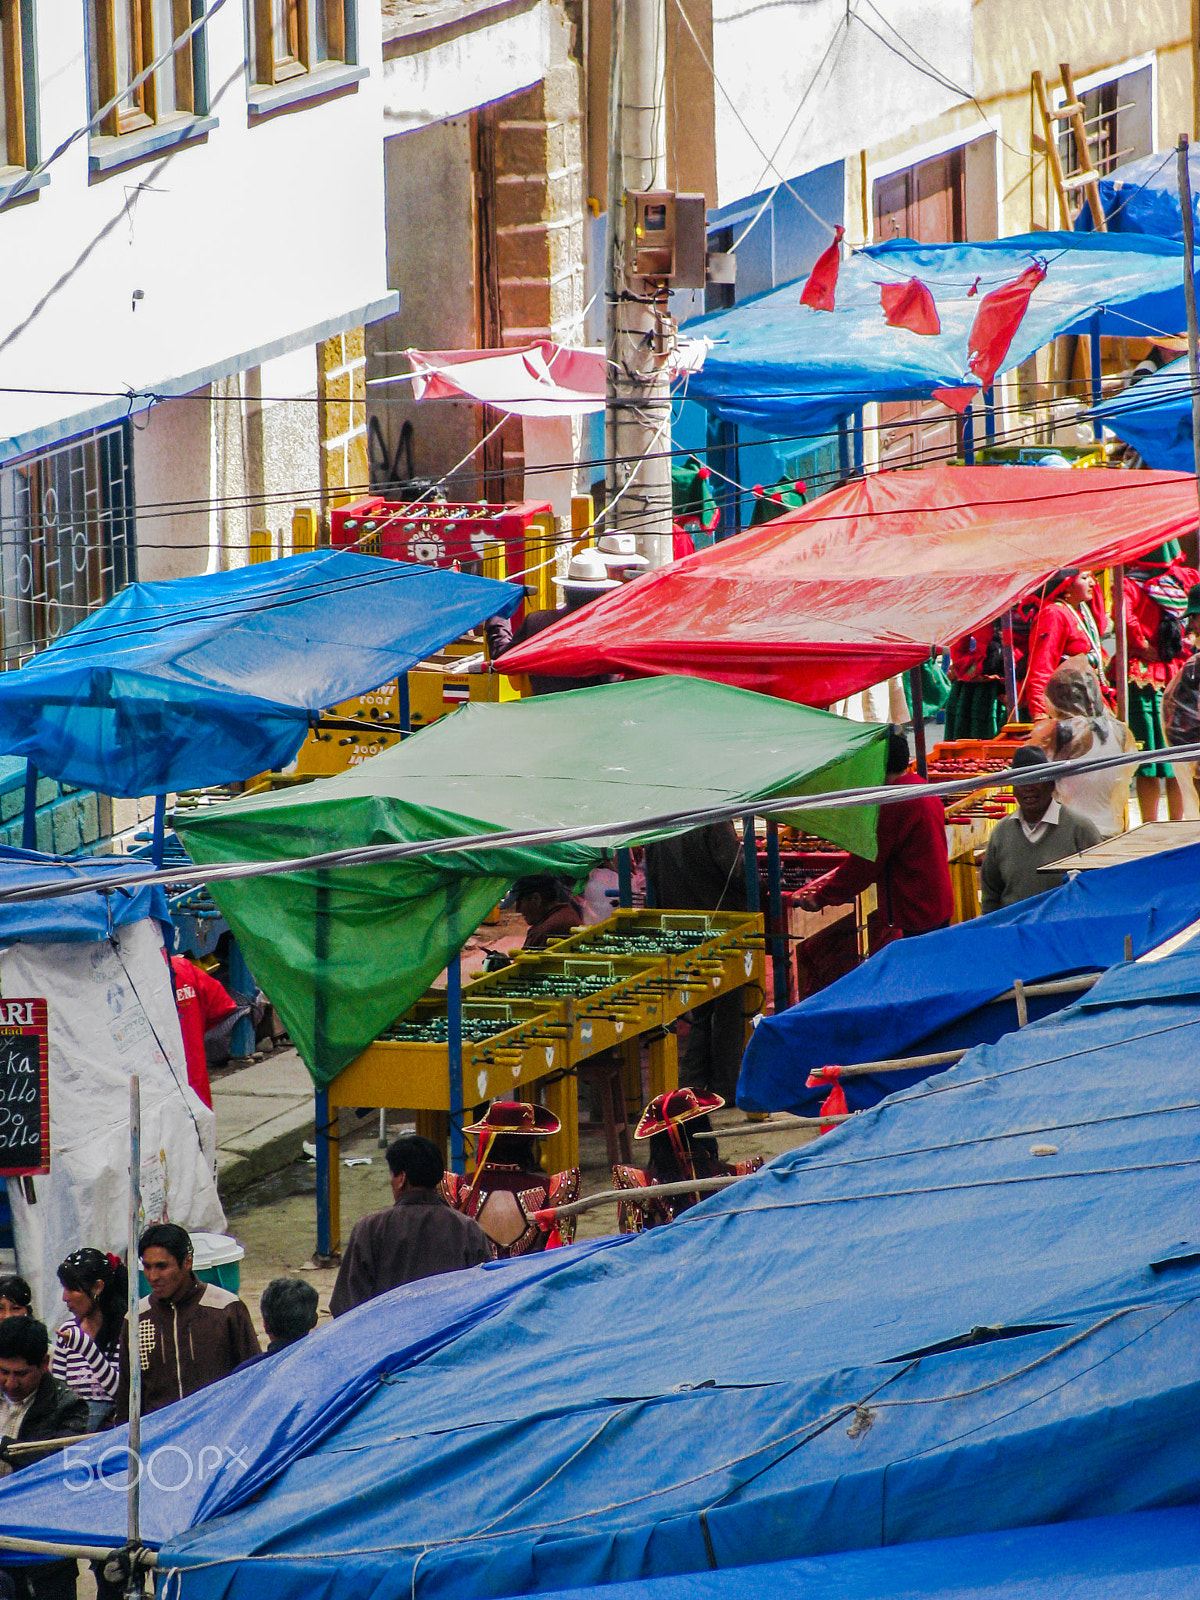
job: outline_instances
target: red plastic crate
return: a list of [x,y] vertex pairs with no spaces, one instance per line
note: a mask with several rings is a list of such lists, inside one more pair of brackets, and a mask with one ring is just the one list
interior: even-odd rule
[[549,502],[451,504],[438,501],[407,503],[372,497],[333,510],[330,514],[331,544],[339,548],[357,548],[365,553],[405,562],[416,562],[443,568],[454,567],[477,569],[495,543],[504,548],[506,575],[515,576],[526,569],[526,538],[537,517],[553,514]]

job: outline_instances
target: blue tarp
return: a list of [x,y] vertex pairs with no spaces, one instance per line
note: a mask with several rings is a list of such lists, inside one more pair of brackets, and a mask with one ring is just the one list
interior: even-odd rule
[[[150,917],[162,923],[168,948],[172,939],[170,918],[163,888],[141,884],[100,893],[24,902],[0,901],[0,947],[20,941],[44,943],[91,941],[108,938],[115,928]],[[144,871],[145,863],[137,860],[126,861],[110,856],[93,858],[73,857],[68,859],[0,847],[0,887],[7,890],[59,881],[67,883],[89,878],[109,878],[125,869],[132,873]]]
[[1088,411],[1087,416],[1102,422],[1122,440],[1137,450],[1149,467],[1193,472],[1195,464],[1192,431],[1192,387],[1188,359],[1184,357],[1165,366]]
[[[1100,199],[1109,233],[1150,235],[1182,242],[1182,215],[1180,202],[1177,152],[1173,149],[1168,152],[1158,152],[1125,164],[1099,180]],[[1189,153],[1189,177],[1196,234],[1200,236],[1200,150],[1193,146]],[[1074,226],[1083,233],[1093,231],[1093,221],[1090,202],[1086,202]]]
[[[1028,983],[1102,969],[1123,959],[1125,937],[1131,937],[1135,958],[1188,927],[1200,914],[1200,844],[1154,857],[1081,874],[1057,889],[986,916],[892,945],[821,992],[757,1025],[747,1049],[738,1083],[737,1103],[749,1109],[813,1113],[830,1090],[805,1088],[808,1073],[823,1066],[841,1066],[993,1042],[1017,1026],[1014,1003],[990,1004],[1018,978]],[[928,1071],[845,1080],[844,1088],[850,1109],[862,1109],[928,1075]],[[1031,1017],[1058,1010],[1069,996],[1029,1000]]]
[[380,686],[494,613],[512,614],[522,600],[522,589],[481,577],[369,557],[354,552],[324,550],[223,573],[130,586],[18,671],[0,675],[0,751],[29,758],[42,773],[114,796],[137,796],[248,778],[294,757],[316,712]]
[[[1015,278],[1036,259],[1048,263],[1048,277],[1035,291],[1002,368],[1011,370],[1059,334],[1087,331],[1094,315],[1106,335],[1138,338],[1177,333],[1185,324],[1180,244],[1143,236],[1046,232],[971,244],[923,245],[901,239],[859,250],[842,265],[832,314],[800,306],[798,286],[790,285],[689,324],[688,332],[716,340],[701,371],[691,376],[687,395],[728,421],[776,435],[790,428],[820,433],[868,402],[928,398],[936,388],[962,385],[967,367],[969,333],[982,295]],[[942,325],[938,336],[922,336],[884,324],[879,284],[904,282],[918,276],[933,292]],[[978,295],[969,294],[978,277]]]
[[[604,1590],[602,1600],[773,1600],[1181,1600],[1181,1596],[1200,1594],[1200,1508],[1186,1507],[946,1540],[917,1542],[910,1545],[611,1585]],[[546,1600],[601,1600],[593,1589],[562,1590]]]
[[[1199,1186],[1200,959],[1190,947],[1104,1005],[1101,998],[972,1053],[954,1070],[899,1095],[688,1212],[671,1228],[424,1281],[371,1302],[269,1361],[150,1417],[143,1432],[143,1530],[179,1577],[181,1600],[480,1600],[1189,1504],[1200,1500],[1200,1190]],[[0,1532],[120,1540],[125,1529],[117,1431],[0,1484]],[[1169,971],[1173,999],[1158,998]]]

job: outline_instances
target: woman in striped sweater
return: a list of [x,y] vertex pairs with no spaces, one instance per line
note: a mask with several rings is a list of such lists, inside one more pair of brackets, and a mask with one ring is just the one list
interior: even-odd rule
[[128,1284],[126,1270],[119,1258],[87,1246],[68,1255],[57,1270],[69,1315],[57,1331],[50,1371],[89,1403],[88,1432],[98,1431],[112,1412],[118,1384],[118,1344],[127,1302]]

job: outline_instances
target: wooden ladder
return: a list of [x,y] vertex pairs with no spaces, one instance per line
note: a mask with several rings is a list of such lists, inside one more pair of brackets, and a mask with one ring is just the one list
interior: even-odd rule
[[[1042,72],[1033,71],[1032,84],[1042,121],[1047,158],[1054,181],[1063,231],[1071,231],[1070,193],[1083,188],[1089,201],[1094,231],[1108,231],[1099,191],[1100,172],[1092,165],[1089,142],[1084,119],[1084,106],[1076,94],[1071,66],[1062,62],[1059,67],[1065,103],[1057,109],[1051,107]],[[1070,175],[1064,173],[1058,145],[1059,123],[1070,124],[1080,162],[1080,172]]]

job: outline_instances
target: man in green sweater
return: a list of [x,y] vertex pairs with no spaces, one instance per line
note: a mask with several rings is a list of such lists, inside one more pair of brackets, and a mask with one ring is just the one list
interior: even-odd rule
[[[1093,822],[1055,801],[1053,781],[1034,781],[1012,785],[1018,811],[998,824],[991,837],[981,871],[983,914],[1040,894],[1061,884],[1063,873],[1042,873],[1039,868],[1100,843],[1100,835]],[[1033,745],[1018,747],[1011,761],[1014,769],[1047,765],[1047,754]]]

